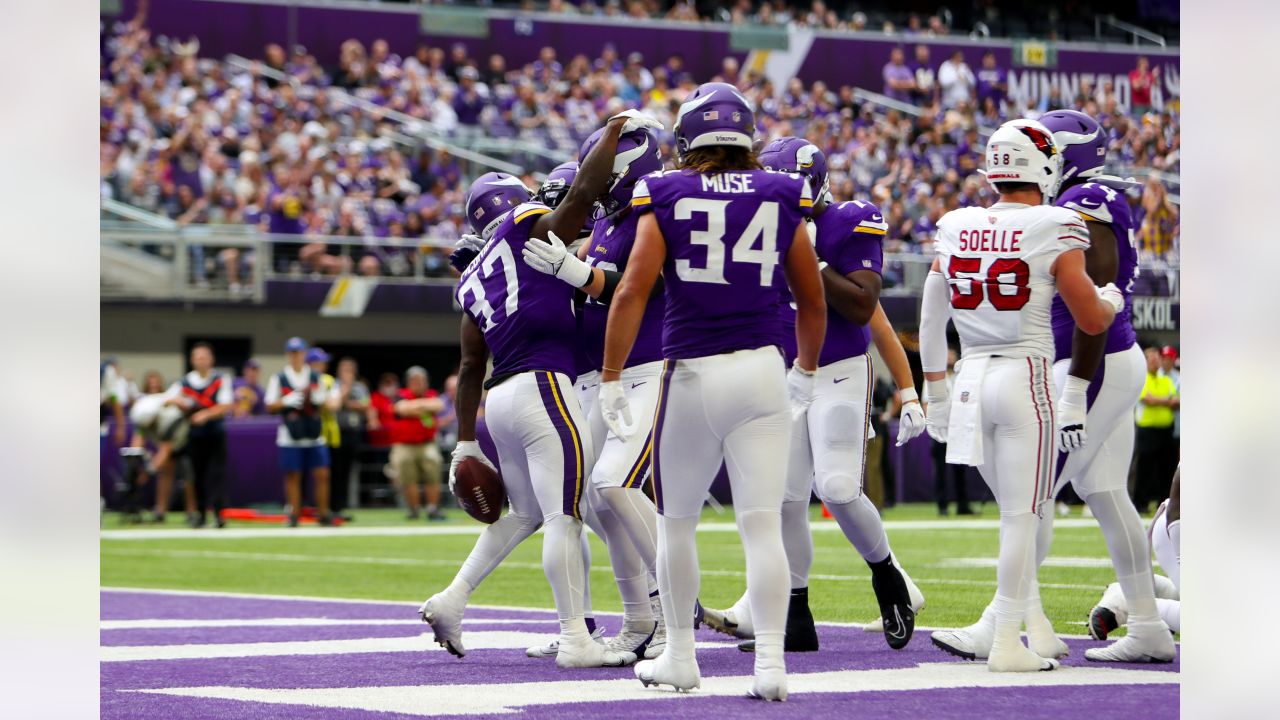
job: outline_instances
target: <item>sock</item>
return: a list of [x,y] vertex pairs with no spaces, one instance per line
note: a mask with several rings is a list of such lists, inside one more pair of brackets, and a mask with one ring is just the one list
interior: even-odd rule
[[994,602],[995,618],[995,631],[992,653],[999,645],[1011,642],[1020,643],[1019,634],[1026,612],[1027,601],[1035,578],[1035,544],[1039,518],[1033,513],[1025,512],[1017,514],[1001,516],[1001,538],[997,571],[997,594]]
[[630,544],[639,555],[641,562],[656,576],[657,517],[655,505],[639,488],[608,487],[599,489],[596,495],[601,501],[597,506],[597,513],[602,507],[611,512],[617,524],[625,532]]
[[549,519],[545,524],[543,544],[543,568],[552,590],[558,617],[561,624],[562,640],[589,635],[584,620],[583,574],[581,545],[582,521],[567,515],[559,514]]
[[[591,594],[591,573],[592,553],[588,534],[585,529],[581,533],[581,547],[583,578],[583,602],[584,616],[593,617],[593,610]],[[600,518],[589,502],[582,502],[582,523],[604,541],[608,542]]]
[[1156,600],[1158,612],[1160,617],[1171,630],[1176,633],[1180,631],[1180,601],[1160,598]]
[[863,494],[851,502],[839,504],[828,502],[827,507],[848,539],[862,556],[869,563],[882,561],[890,555],[890,547],[879,513],[872,502]]
[[1158,617],[1154,600],[1150,550],[1138,513],[1123,490],[1112,490],[1090,494],[1085,498],[1103,532],[1119,583],[1126,599],[1130,614],[1130,622],[1152,622]]
[[462,592],[462,597],[466,598],[510,553],[517,545],[536,531],[541,524],[540,518],[522,516],[513,512],[509,512],[494,523],[485,527],[472,550],[450,586],[449,592]]
[[591,527],[605,541],[615,579],[624,609],[625,619],[653,621],[652,608],[649,601],[650,585],[650,567],[646,565],[622,522],[600,492],[593,487],[588,493],[595,523]]
[[1049,554],[1052,546],[1053,535],[1054,513],[1045,511],[1038,521],[1036,539],[1036,565],[1037,569],[1041,566]]
[[1016,599],[997,594],[993,602],[995,622],[991,653],[995,654],[998,648],[1008,648],[1014,645],[1021,646],[1020,632],[1025,614],[1025,600]]
[[814,554],[812,536],[809,524],[809,503],[808,499],[800,501],[783,501],[781,520],[783,542],[790,573],[790,582],[793,589],[807,587]]
[[745,510],[737,514],[737,521],[746,557],[747,590],[758,649],[765,643],[777,642],[781,648],[785,628],[789,590],[778,581],[787,561],[781,538],[781,513],[777,510]]
[[693,627],[694,605],[700,586],[697,550],[695,533],[698,517],[676,518],[658,515],[657,569],[661,600],[667,631],[667,644],[664,654],[669,654],[672,662],[694,662],[694,631]]
[[888,555],[884,559],[877,562],[867,561],[867,564],[871,571],[873,578],[880,582],[886,581],[893,576],[893,572],[895,569],[892,556]]

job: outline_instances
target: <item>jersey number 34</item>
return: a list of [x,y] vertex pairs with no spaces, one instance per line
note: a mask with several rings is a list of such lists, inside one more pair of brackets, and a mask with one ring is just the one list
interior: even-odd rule
[[948,264],[947,273],[952,291],[951,304],[954,309],[965,310],[976,310],[986,299],[997,311],[1017,311],[1028,303],[1031,293],[1028,285],[1030,272],[1027,263],[1019,258],[995,258],[986,271],[982,271],[983,259],[976,257],[960,257],[952,256]]

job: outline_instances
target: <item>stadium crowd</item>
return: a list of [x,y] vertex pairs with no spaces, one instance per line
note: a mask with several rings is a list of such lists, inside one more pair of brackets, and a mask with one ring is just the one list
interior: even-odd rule
[[[1074,97],[1062,98],[1056,87],[1046,96],[1019,103],[1008,92],[1006,72],[989,52],[978,68],[969,68],[960,55],[938,60],[926,44],[893,48],[884,68],[884,94],[917,108],[918,115],[855,99],[854,89],[792,79],[781,89],[728,56],[714,78],[694,78],[677,54],[661,60],[604,46],[599,57],[563,57],[547,46],[533,63],[513,68],[501,54],[476,59],[461,42],[448,48],[420,45],[402,57],[384,40],[343,42],[337,67],[325,68],[305,49],[269,45],[251,70],[199,55],[199,43],[152,35],[140,18],[102,29],[100,154],[102,195],[187,223],[241,226],[299,239],[273,244],[273,270],[298,274],[411,275],[448,276],[445,248],[461,234],[465,166],[448,152],[405,142],[415,123],[427,124],[462,148],[478,137],[510,139],[512,147],[550,148],[556,157],[572,157],[585,136],[607,117],[627,107],[643,108],[671,128],[678,103],[701,81],[734,82],[758,108],[759,136],[804,135],[827,153],[834,198],[872,200],[882,208],[890,227],[887,252],[927,253],[937,219],[947,210],[987,202],[991,191],[978,172],[982,162],[982,129],[1058,107],[1075,107],[1097,118],[1110,134],[1109,165],[1129,170],[1177,173],[1180,132],[1176,98],[1168,98],[1161,112],[1151,108],[1149,84],[1155,76],[1143,60],[1133,73],[1148,84],[1124,105],[1109,80],[1097,88],[1083,82]],[[1141,228],[1138,239],[1144,257],[1177,260],[1179,210],[1157,174],[1149,174],[1145,186],[1128,196]],[[230,248],[207,262],[235,288],[253,260]],[[553,157],[515,153],[512,159],[531,169],[549,170]]]

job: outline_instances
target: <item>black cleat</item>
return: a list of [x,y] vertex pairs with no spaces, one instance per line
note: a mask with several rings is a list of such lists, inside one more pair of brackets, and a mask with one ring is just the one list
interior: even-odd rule
[[756,640],[752,639],[750,640],[745,640],[737,644],[738,649],[742,652],[749,653],[755,653]]
[[789,603],[784,646],[785,652],[816,652],[820,648],[813,617],[808,604],[807,595],[807,588],[792,589]]
[[872,586],[877,599],[883,621],[884,636],[889,647],[896,650],[902,649],[910,642],[914,629],[915,614],[911,607],[909,593],[900,571],[892,563],[891,558],[887,558],[882,564],[873,565]]
[[1105,607],[1097,606],[1091,611],[1088,624],[1090,636],[1094,639],[1099,641],[1106,640],[1109,634],[1119,627],[1118,621],[1113,611]]

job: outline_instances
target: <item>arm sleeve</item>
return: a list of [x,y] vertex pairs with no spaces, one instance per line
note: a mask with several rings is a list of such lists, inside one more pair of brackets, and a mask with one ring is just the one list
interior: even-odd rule
[[944,372],[947,368],[947,354],[946,327],[950,314],[947,281],[941,273],[930,271],[925,281],[922,300],[920,335],[920,350],[923,372]]
[[264,397],[264,404],[270,404],[279,402],[281,393],[281,389],[279,379],[277,375],[273,374],[269,378]]
[[222,382],[216,395],[215,402],[220,405],[230,405],[234,400],[232,387],[234,382],[231,377],[224,374],[221,378]]

